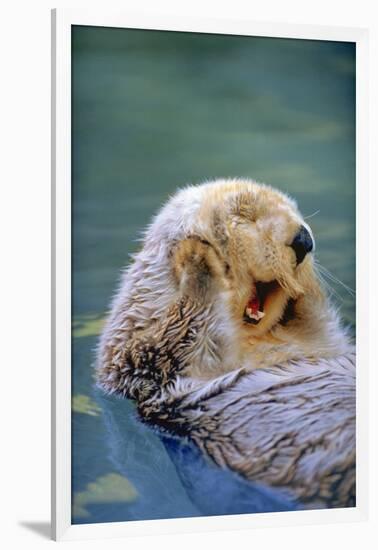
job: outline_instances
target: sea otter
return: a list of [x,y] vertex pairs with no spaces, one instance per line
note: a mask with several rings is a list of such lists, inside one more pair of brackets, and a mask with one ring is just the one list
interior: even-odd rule
[[315,241],[311,230],[292,199],[271,187],[248,180],[219,180],[185,188],[169,200],[146,231],[142,248],[124,274],[100,341],[96,369],[98,384],[107,392],[135,399],[141,419],[168,433],[189,439],[219,466],[229,468],[248,478],[272,487],[279,487],[308,507],[354,506],[355,499],[355,351],[348,335],[320,283],[313,259]]

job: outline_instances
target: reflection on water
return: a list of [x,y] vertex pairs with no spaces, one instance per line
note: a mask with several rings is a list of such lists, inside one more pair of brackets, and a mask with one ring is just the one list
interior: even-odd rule
[[[75,523],[178,517],[292,508],[285,496],[273,494],[207,464],[194,450],[175,440],[162,440],[135,418],[132,402],[101,397],[93,389],[92,367],[96,343],[110,299],[129,254],[138,249],[138,237],[157,209],[179,185],[218,177],[245,176],[269,183],[294,196],[316,235],[318,261],[347,286],[355,287],[355,262],[354,45],[342,43],[220,36],[77,27],[73,31],[73,451],[73,519]],[[354,298],[340,284],[330,281],[345,321],[354,331]]]
[[110,473],[99,478],[94,482],[88,484],[85,491],[78,492],[74,493],[72,515],[76,518],[88,518],[92,515],[87,510],[88,505],[98,505],[103,506],[108,503],[111,505],[121,505],[124,503],[132,502],[136,499],[137,494],[134,488],[131,484],[125,477],[115,473]]
[[[110,459],[118,471],[122,472],[133,484],[141,495],[148,495],[148,514],[146,517],[146,499],[141,498],[128,508],[129,518],[141,519],[145,517],[162,518],[253,512],[295,510],[295,503],[282,491],[272,491],[260,485],[248,482],[234,473],[222,470],[211,464],[193,445],[173,437],[161,436],[144,425],[136,418],[131,406],[121,407],[116,400],[102,397],[101,402],[103,408]],[[175,468],[172,472],[172,462]]]

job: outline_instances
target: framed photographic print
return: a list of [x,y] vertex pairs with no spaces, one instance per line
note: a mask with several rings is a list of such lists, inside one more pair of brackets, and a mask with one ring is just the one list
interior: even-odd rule
[[53,400],[52,497],[54,538],[61,540],[153,533],[347,521],[365,518],[367,503],[367,443],[364,429],[367,419],[367,259],[366,64],[367,34],[365,30],[186,18],[162,18],[126,13],[53,11]]

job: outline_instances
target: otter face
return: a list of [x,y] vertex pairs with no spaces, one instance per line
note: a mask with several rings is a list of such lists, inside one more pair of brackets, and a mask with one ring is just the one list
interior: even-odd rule
[[[112,391],[127,391],[126,379],[144,395],[146,386],[145,373],[152,358],[169,382],[168,371],[172,369],[181,376],[209,379],[240,367],[250,369],[274,366],[294,359],[334,357],[350,350],[349,336],[341,327],[338,317],[322,290],[314,266],[313,257],[314,240],[294,201],[282,193],[271,188],[248,180],[218,180],[185,188],[172,197],[154,219],[146,232],[142,248],[124,275],[101,341],[101,368],[103,384]],[[123,376],[126,350],[131,354],[128,375]]]
[[263,335],[282,319],[290,299],[296,300],[300,296],[318,289],[317,279],[314,272],[311,252],[314,248],[314,240],[309,226],[305,223],[294,202],[283,194],[266,186],[250,182],[227,182],[217,187],[209,187],[204,196],[199,218],[211,220],[210,224],[211,228],[205,236],[213,245],[227,266],[228,272],[226,276],[231,294],[232,310],[235,318],[241,319],[253,336]]

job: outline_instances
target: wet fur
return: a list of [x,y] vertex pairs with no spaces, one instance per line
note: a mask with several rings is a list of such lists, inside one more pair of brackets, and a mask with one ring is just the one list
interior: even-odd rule
[[[310,254],[298,268],[290,244],[303,220],[294,202],[276,190],[250,181],[224,180],[186,188],[170,200],[147,230],[142,250],[125,273],[100,341],[97,365],[97,377],[100,386],[108,392],[135,399],[142,418],[172,433],[188,437],[220,466],[232,468],[246,477],[273,485],[288,486],[296,497],[313,505],[335,506],[350,505],[354,498],[354,351],[336,314],[320,286]],[[265,317],[254,327],[243,322],[243,312],[254,283],[278,280],[279,286],[267,299]]]

